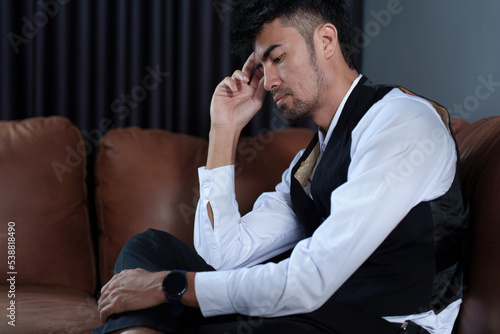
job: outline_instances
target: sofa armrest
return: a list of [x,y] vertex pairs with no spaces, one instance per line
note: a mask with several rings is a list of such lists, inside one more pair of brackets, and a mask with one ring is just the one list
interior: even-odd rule
[[467,266],[466,275],[467,281],[465,298],[460,312],[459,333],[463,334],[482,333],[499,333],[500,305],[500,208],[499,204],[500,194],[500,116],[496,116],[482,119],[471,124],[457,134],[457,139],[460,151],[462,188],[465,199],[470,205],[471,222],[470,243],[467,252]]
[[[87,208],[85,147],[79,130],[66,118],[54,116],[46,118],[32,118],[21,121],[0,121],[0,160],[0,220],[2,228],[0,232],[0,242],[5,250],[0,253],[0,284],[7,284],[6,276],[8,272],[16,272],[15,278],[16,286],[25,285],[51,285],[67,287],[93,294],[96,286],[96,277],[95,262]],[[8,268],[7,253],[7,225],[10,221],[15,227],[15,265]]]

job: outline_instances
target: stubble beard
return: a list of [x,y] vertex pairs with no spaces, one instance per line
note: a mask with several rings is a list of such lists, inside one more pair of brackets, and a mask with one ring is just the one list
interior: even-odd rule
[[279,108],[283,113],[284,118],[291,123],[295,124],[304,119],[310,117],[317,108],[318,109],[321,90],[323,86],[324,80],[324,73],[320,71],[319,67],[317,64],[315,55],[311,55],[310,60],[310,64],[316,77],[316,88],[315,86],[316,95],[310,100],[306,101],[295,97],[293,91],[289,88],[284,88],[277,93],[289,95],[292,100],[292,107],[286,103],[283,103]]

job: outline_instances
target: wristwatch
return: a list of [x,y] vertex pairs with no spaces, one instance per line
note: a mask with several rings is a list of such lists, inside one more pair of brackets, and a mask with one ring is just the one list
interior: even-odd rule
[[171,310],[173,315],[178,315],[182,313],[184,307],[181,303],[181,299],[183,295],[187,290],[188,284],[186,277],[186,271],[177,270],[173,270],[163,279],[162,288],[166,298],[172,306]]

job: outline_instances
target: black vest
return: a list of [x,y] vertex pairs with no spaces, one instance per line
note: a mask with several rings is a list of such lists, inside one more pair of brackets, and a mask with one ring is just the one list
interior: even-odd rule
[[[458,162],[455,178],[449,190],[442,196],[432,201],[422,202],[415,206],[357,271],[337,290],[331,298],[341,302],[380,316],[414,314],[432,310],[438,313],[452,302],[462,297],[463,271],[459,261],[463,239],[468,223],[468,211],[462,200],[458,168]],[[299,220],[303,223],[308,237],[330,214],[330,195],[338,187],[347,181],[347,172],[350,164],[351,138],[352,131],[371,106],[383,97],[395,87],[374,85],[363,76],[347,100],[341,115],[320,161],[316,168],[311,187],[311,194],[314,200],[309,197],[294,176],[296,172],[318,141],[317,134],[313,139],[298,162],[292,170],[291,185],[291,194],[292,206]]]

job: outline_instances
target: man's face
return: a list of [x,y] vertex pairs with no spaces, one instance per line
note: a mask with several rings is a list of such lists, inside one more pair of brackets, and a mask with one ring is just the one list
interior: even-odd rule
[[282,25],[279,19],[265,25],[263,29],[256,37],[254,47],[255,61],[264,76],[264,88],[272,93],[277,106],[288,120],[295,121],[311,116],[319,106],[321,90],[323,86],[324,76],[317,63],[315,51],[310,49],[304,38],[295,28]]

